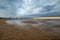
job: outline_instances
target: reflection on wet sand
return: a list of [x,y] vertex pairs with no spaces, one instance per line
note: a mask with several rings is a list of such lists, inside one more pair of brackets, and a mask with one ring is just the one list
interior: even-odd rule
[[0,31],[1,37],[0,35],[0,40],[60,40],[60,20],[0,20]]
[[37,25],[51,25],[49,26],[54,25],[59,25],[60,24],[60,20],[7,20],[6,23],[10,25],[18,25],[16,26],[20,25],[24,26],[22,25],[28,25],[29,24],[33,26],[34,24]]

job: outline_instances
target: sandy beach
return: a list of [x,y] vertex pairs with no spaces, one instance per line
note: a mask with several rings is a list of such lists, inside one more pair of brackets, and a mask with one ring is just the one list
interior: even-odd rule
[[[40,24],[36,23],[39,21],[31,21],[33,20],[27,21],[23,21],[23,23],[17,22],[15,22],[19,24],[13,24],[15,25],[11,24],[13,25],[10,24],[10,25],[7,23],[5,22],[8,21],[4,19],[0,19],[0,40],[60,40],[60,24],[55,25],[51,25],[47,23],[48,24],[42,23],[38,23]],[[40,20],[39,22],[41,22]],[[45,22],[44,20],[43,22]],[[30,22],[31,22],[31,23],[30,24]]]

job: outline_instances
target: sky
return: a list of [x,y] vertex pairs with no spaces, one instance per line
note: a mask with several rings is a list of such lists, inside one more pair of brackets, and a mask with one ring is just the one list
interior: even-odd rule
[[19,17],[28,15],[39,14],[46,14],[47,16],[47,12],[49,14],[50,13],[54,14],[59,13],[60,15],[60,0],[0,0],[0,17]]

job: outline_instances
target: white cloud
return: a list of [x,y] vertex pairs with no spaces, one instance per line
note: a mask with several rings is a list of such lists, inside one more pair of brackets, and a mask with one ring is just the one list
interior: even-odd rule
[[36,8],[32,10],[32,14],[33,13],[36,14],[34,13],[39,13],[43,11],[43,9],[39,7],[40,8]]
[[23,0],[24,4],[27,6],[31,5],[32,4],[32,0]]
[[24,3],[21,5],[22,7],[17,9],[17,16],[19,17],[24,15],[31,11],[31,1],[33,0],[23,0]]
[[24,15],[26,12],[27,11],[21,8],[20,7],[17,11],[17,15],[18,17]]

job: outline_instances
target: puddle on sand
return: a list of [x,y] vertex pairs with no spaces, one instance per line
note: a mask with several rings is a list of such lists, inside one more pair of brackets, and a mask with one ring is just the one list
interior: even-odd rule
[[[29,25],[34,25],[34,23],[23,23],[22,20],[7,20],[6,23],[8,23],[10,25],[26,25],[31,24]],[[38,24],[43,25],[47,24],[45,25],[59,25],[60,24],[60,20],[50,20],[48,21],[44,21],[36,23]]]
[[22,26],[27,24],[26,23],[22,23],[22,20],[9,20],[5,22],[10,25],[15,25],[20,26],[18,25]]

